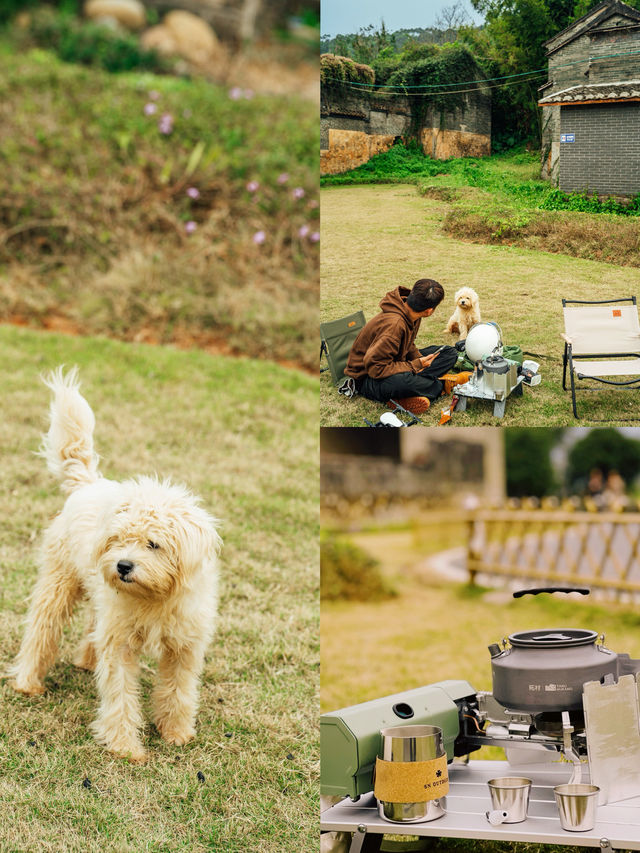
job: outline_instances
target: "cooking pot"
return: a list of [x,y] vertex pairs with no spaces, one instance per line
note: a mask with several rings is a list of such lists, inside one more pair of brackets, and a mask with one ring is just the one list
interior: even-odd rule
[[[508,641],[490,646],[494,698],[507,709],[532,713],[568,710],[580,711],[583,707],[582,696],[584,683],[590,681],[603,681],[608,674],[617,680],[620,668],[619,655],[604,646],[604,636],[590,630],[561,628],[517,632],[509,636]],[[586,595],[590,590],[569,588],[550,587],[541,589],[519,591],[514,597],[541,592],[579,592]]]

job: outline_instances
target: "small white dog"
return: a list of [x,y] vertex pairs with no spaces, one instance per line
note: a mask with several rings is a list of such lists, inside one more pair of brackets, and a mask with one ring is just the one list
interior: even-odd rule
[[99,713],[91,728],[97,740],[115,754],[140,763],[147,757],[139,735],[142,722],[139,699],[139,654],[144,651],[159,656],[158,676],[152,696],[154,721],[164,740],[181,746],[194,736],[199,680],[206,649],[214,631],[217,608],[217,578],[216,557],[221,543],[213,520],[186,488],[146,476],[118,483],[104,478],[97,472],[98,459],[93,450],[94,413],[80,394],[76,368],[64,375],[61,368],[44,380],[53,393],[49,429],[40,449],[50,471],[61,479],[63,491],[69,494],[64,507],[45,532],[39,576],[32,596],[21,648],[11,671],[14,689],[29,695],[44,693],[44,676],[54,661],[63,627],[77,601],[86,595],[91,603],[88,630],[75,658],[76,666],[95,671],[100,701]]
[[454,297],[455,305],[455,309],[448,322],[446,332],[459,334],[459,341],[466,338],[471,327],[475,324],[481,322],[479,298],[475,290],[469,287],[463,287],[456,292]]

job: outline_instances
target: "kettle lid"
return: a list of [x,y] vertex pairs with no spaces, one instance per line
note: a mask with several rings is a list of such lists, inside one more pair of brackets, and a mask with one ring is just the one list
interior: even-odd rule
[[529,631],[517,632],[509,636],[509,640],[512,646],[523,648],[561,648],[594,644],[599,636],[597,632],[584,629],[544,629]]

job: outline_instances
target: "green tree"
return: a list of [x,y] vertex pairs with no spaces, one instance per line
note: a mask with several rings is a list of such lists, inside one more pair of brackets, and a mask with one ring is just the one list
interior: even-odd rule
[[[537,71],[546,68],[547,62],[544,43],[557,32],[569,24],[576,0],[471,0],[475,9],[485,15],[486,25],[481,35],[467,27],[460,33],[461,38],[475,41],[476,52],[482,57],[491,76],[505,76]],[[538,87],[545,79],[542,71],[539,77],[524,80],[515,78],[494,89],[494,130],[499,142],[514,142],[530,141],[540,145],[541,135],[540,114],[538,106]]]
[[552,428],[511,428],[504,431],[507,480],[507,494],[512,497],[536,496],[541,497],[553,493],[558,485],[551,462],[551,451],[562,431]]
[[586,437],[573,445],[568,458],[567,481],[570,488],[575,488],[587,480],[591,470],[600,469],[605,476],[614,469],[629,484],[640,474],[640,441],[629,438],[615,428],[597,428],[591,430]]
[[[538,77],[505,81],[493,89],[492,130],[496,150],[524,141],[540,144],[541,138],[540,110],[537,105],[539,87],[546,79],[544,72],[548,64],[544,43],[599,3],[592,0],[471,0],[473,7],[486,17],[483,29],[464,27],[459,30],[458,38],[470,44],[488,77],[495,77],[541,71]],[[640,9],[640,0],[629,0],[628,4]]]
[[349,37],[342,35],[337,35],[334,41],[334,55],[341,56],[350,57],[352,48],[351,47],[351,43]]

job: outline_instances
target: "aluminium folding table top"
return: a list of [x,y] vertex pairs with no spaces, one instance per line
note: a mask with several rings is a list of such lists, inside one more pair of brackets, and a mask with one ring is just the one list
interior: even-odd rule
[[[445,838],[459,838],[560,844],[599,848],[606,851],[621,850],[640,850],[640,797],[598,807],[596,824],[593,830],[585,832],[572,832],[561,829],[552,787],[569,781],[572,770],[571,764],[563,763],[512,766],[504,761],[472,761],[465,765],[456,763],[449,765],[450,790],[446,800],[446,815],[430,822],[398,824],[384,820],[378,814],[376,802],[372,793],[363,796],[356,802],[346,799],[321,814],[321,831],[335,830],[354,833],[349,853],[360,853],[378,851],[384,834]],[[492,778],[516,775],[533,779],[527,819],[520,823],[492,826],[484,815],[491,807],[487,781]],[[588,776],[585,764],[584,776]]]

